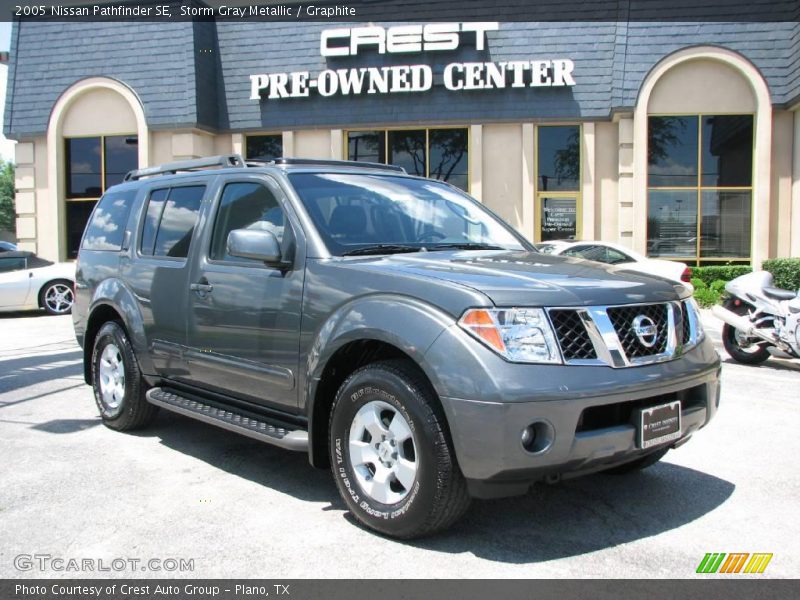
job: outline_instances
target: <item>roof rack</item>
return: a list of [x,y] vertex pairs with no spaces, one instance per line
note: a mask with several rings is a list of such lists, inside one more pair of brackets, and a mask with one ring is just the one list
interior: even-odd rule
[[406,173],[405,169],[399,166],[380,163],[359,161],[335,160],[296,158],[286,158],[282,157],[268,160],[251,159],[247,159],[247,164],[252,166],[265,164],[276,165],[302,165],[345,166],[349,167],[387,170],[395,172]]
[[241,156],[237,154],[231,154],[229,155],[222,155],[190,160],[174,162],[158,166],[144,168],[128,172],[124,177],[124,181],[132,181],[151,176],[165,174],[175,174],[181,171],[189,171],[206,168],[213,167],[229,168],[234,167],[243,167],[247,166]]

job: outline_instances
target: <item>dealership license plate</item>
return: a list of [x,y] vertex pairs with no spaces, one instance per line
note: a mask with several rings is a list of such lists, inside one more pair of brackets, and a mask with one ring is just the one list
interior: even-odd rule
[[645,449],[681,438],[681,402],[677,400],[666,404],[640,410],[639,429],[639,448]]

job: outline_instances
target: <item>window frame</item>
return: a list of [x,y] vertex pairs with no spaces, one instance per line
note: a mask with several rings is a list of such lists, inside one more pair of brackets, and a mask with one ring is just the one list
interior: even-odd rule
[[[383,134],[383,147],[386,160],[385,164],[389,165],[388,159],[390,154],[389,149],[389,131],[425,131],[425,177],[430,179],[430,130],[464,129],[467,133],[467,189],[462,191],[471,195],[472,181],[472,172],[470,158],[472,154],[472,131],[469,125],[463,124],[461,125],[444,125],[438,126],[434,125],[375,127],[366,126],[362,127],[352,127],[343,130],[343,154],[344,160],[349,160],[349,133],[371,131]],[[444,184],[449,182],[441,180]]]
[[202,242],[204,259],[208,264],[218,266],[232,266],[272,270],[279,271],[280,267],[257,261],[216,259],[212,257],[212,248],[220,207],[225,190],[229,185],[246,183],[262,185],[272,193],[278,206],[282,210],[284,218],[284,235],[279,245],[284,253],[286,241],[296,239],[287,208],[283,189],[276,180],[263,174],[251,176],[238,176],[221,180],[214,192],[214,198],[210,208],[208,232]]
[[[132,133],[97,134],[75,135],[63,136],[61,140],[62,148],[64,153],[63,164],[64,169],[63,182],[64,187],[63,228],[64,241],[60,243],[68,260],[76,260],[69,258],[70,250],[68,244],[69,240],[68,221],[66,217],[68,203],[94,202],[95,203],[84,226],[84,230],[81,234],[77,253],[81,250],[86,227],[93,214],[97,204],[107,191],[106,184],[106,162],[105,139],[109,137],[136,137],[138,150],[139,136],[137,131]],[[100,159],[101,163],[100,182],[101,195],[94,197],[69,197],[67,193],[70,174],[66,158],[67,154],[66,146],[69,140],[76,139],[91,139],[96,138],[100,140]],[[139,159],[137,150],[136,168],[139,168]]]
[[[543,198],[566,199],[576,198],[576,226],[575,241],[580,241],[583,236],[583,186],[584,164],[583,141],[584,137],[583,124],[574,122],[550,122],[534,125],[534,154],[533,158],[534,176],[534,244],[549,242],[541,240],[542,215],[541,217],[542,202]],[[573,191],[558,190],[552,191],[540,190],[539,175],[539,131],[544,128],[551,127],[568,127],[578,127],[579,152],[578,189]]]
[[[197,229],[202,217],[204,204],[206,203],[210,186],[208,180],[201,180],[182,181],[178,184],[167,182],[160,184],[155,180],[153,187],[147,187],[139,214],[139,220],[135,250],[137,259],[167,261],[177,263],[185,263],[191,257],[191,248],[195,241]],[[162,218],[173,189],[185,187],[198,187],[202,185],[205,189],[198,208],[197,217],[187,257],[174,257],[155,254],[155,246]],[[164,189],[168,191],[155,228],[153,242],[153,254],[142,254],[142,245],[144,228],[146,224],[146,218],[152,193]]]
[[[754,214],[754,189],[756,157],[756,113],[716,111],[714,112],[686,113],[648,113],[646,138],[645,157],[647,168],[645,175],[646,205],[645,227],[648,227],[647,220],[650,216],[649,203],[651,191],[692,191],[696,193],[696,203],[697,209],[695,231],[697,241],[695,254],[682,256],[651,256],[648,249],[645,255],[649,258],[679,262],[685,262],[691,266],[699,266],[709,263],[731,263],[735,264],[752,263]],[[749,116],[752,120],[752,136],[751,171],[750,186],[703,186],[703,118],[717,116]],[[697,142],[697,168],[696,185],[688,186],[650,186],[650,178],[648,157],[650,140],[650,119],[660,117],[696,117],[698,129]],[[702,257],[702,237],[703,205],[702,198],[703,192],[750,192],[750,237],[749,241],[750,257]]]

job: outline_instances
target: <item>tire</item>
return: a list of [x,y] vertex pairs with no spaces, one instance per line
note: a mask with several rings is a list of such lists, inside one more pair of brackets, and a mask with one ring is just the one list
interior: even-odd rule
[[[726,351],[735,361],[743,364],[754,365],[760,364],[766,361],[771,355],[763,344],[753,342],[747,343],[737,331],[737,330],[727,323],[723,325],[721,334],[723,345]],[[740,316],[747,314],[747,305],[735,306],[731,303],[726,305],[728,309]]]
[[628,463],[623,464],[604,471],[605,474],[620,475],[626,474],[643,470],[657,463],[665,456],[669,449],[670,448],[664,448]]
[[465,513],[470,502],[465,479],[460,471],[448,436],[444,414],[429,383],[413,364],[399,359],[362,366],[348,377],[338,391],[331,410],[329,425],[329,449],[333,475],[340,493],[353,516],[366,527],[392,538],[409,539],[426,536],[449,527]]
[[92,383],[95,400],[104,424],[109,428],[119,431],[128,431],[141,428],[149,424],[157,414],[158,408],[148,402],[145,397],[147,386],[142,376],[130,342],[124,329],[119,323],[113,321],[104,324],[96,336],[92,356]]
[[39,295],[39,303],[48,315],[65,315],[71,312],[74,301],[74,297],[73,282],[61,279],[48,282],[41,288]]

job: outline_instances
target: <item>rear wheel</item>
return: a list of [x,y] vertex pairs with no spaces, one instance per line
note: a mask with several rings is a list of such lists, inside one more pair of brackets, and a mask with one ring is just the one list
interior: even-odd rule
[[118,322],[108,322],[102,326],[96,337],[92,357],[92,381],[95,398],[103,423],[110,428],[120,431],[126,431],[141,428],[150,423],[157,413],[157,407],[146,401],[145,394],[147,387],[139,369],[132,347],[125,331]]
[[444,415],[427,380],[409,362],[394,360],[367,365],[355,371],[340,387],[332,408],[329,426],[330,440],[329,449],[333,473],[341,496],[356,519],[371,529],[392,537],[406,539],[424,536],[446,528],[457,520],[469,506],[470,498],[446,431]]
[[68,280],[54,280],[43,286],[40,292],[39,303],[49,315],[61,315],[70,313],[74,302],[73,283]]
[[[763,341],[748,337],[727,323],[723,325],[721,336],[724,348],[729,355],[736,361],[745,364],[753,365],[762,363],[771,357]],[[743,304],[736,306],[730,303],[725,307],[740,316],[747,314],[747,306]]]

